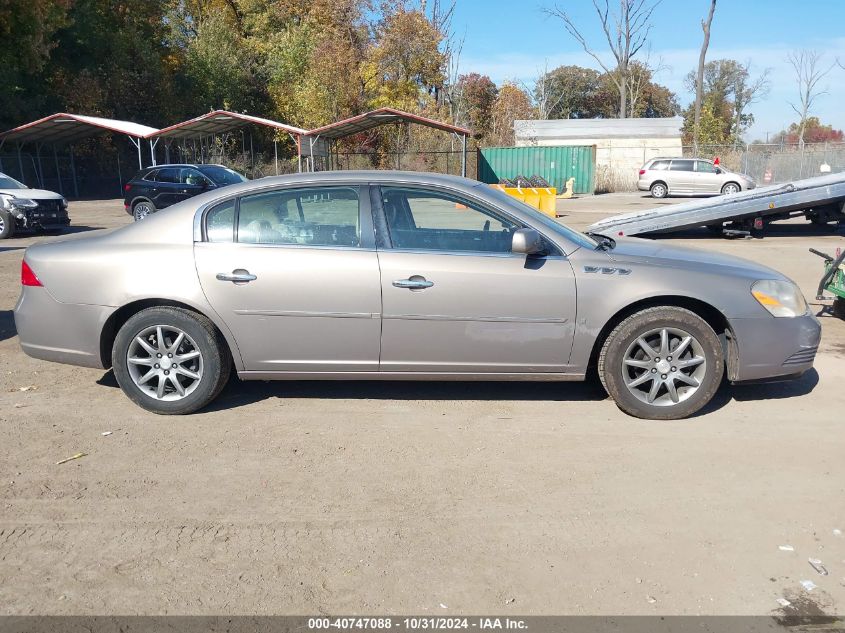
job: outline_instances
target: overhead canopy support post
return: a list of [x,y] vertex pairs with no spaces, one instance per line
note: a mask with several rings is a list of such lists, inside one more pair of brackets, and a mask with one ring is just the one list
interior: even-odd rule
[[22,182],[25,182],[25,179],[22,159],[21,150],[21,143],[16,143],[17,155],[19,170],[19,176]]
[[137,137],[128,136],[130,141],[137,149],[139,169],[143,169],[143,164],[141,148],[141,138]]
[[58,188],[60,194],[64,195],[62,180],[60,170],[56,146],[57,145],[53,144],[53,150],[54,162],[58,183]]
[[40,188],[44,188],[43,168],[41,158],[40,151],[42,144],[36,142],[36,151],[37,173]]
[[75,167],[74,155],[72,145],[69,149],[69,154],[71,170],[73,182],[74,197],[78,198],[79,196],[77,177]]
[[152,166],[157,166],[156,153],[156,147],[159,139],[150,139],[149,142],[152,161]]
[[462,152],[461,173],[462,177],[466,177],[467,173],[467,136],[462,134]]
[[279,176],[278,155],[278,143],[276,138],[274,138],[274,155],[275,171],[275,175]]

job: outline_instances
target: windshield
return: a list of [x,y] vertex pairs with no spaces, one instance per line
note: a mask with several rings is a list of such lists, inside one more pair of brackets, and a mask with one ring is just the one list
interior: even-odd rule
[[0,189],[27,189],[28,187],[14,179],[4,174],[0,174]]
[[219,166],[201,166],[201,171],[210,178],[218,185],[228,185],[246,182],[246,178],[240,174],[230,169]]
[[[565,238],[579,246],[592,249],[596,247],[598,243],[588,236],[572,229],[560,223],[529,205],[515,198],[496,188],[489,188],[489,192],[503,203],[511,205],[516,205],[523,211],[530,214],[534,221],[559,234],[563,235]],[[486,185],[479,185],[479,187],[486,187]]]

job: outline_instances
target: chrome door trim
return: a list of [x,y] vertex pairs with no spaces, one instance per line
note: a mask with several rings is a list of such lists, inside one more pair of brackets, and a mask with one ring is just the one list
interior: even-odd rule
[[423,372],[407,371],[391,371],[331,372],[269,371],[240,371],[237,376],[243,380],[288,380],[292,381],[315,380],[378,380],[399,381],[403,380],[448,381],[488,381],[492,382],[503,381],[556,382],[584,381],[586,374],[582,372],[556,372],[536,373],[528,372],[506,373]]
[[398,315],[385,314],[381,318],[392,320],[423,320],[446,321],[498,322],[511,323],[561,324],[568,322],[568,318],[534,318],[512,317],[472,316],[429,315],[400,314]]
[[285,317],[311,317],[334,318],[380,319],[382,314],[376,313],[356,313],[334,312],[306,311],[286,311],[264,310],[247,310],[243,309],[232,311],[236,314],[244,316],[262,316]]

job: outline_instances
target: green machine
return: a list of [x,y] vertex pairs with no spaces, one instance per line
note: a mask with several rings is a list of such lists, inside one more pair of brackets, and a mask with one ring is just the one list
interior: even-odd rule
[[845,263],[845,252],[841,249],[837,249],[835,257],[829,255],[814,249],[809,249],[810,252],[821,257],[825,260],[825,271],[818,286],[816,300],[824,300],[823,293],[826,291],[834,295],[833,314],[838,317],[845,319]]

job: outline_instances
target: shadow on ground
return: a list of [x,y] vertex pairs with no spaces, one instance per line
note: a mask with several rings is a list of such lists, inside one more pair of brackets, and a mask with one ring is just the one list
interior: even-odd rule
[[[583,382],[516,382],[354,381],[241,381],[233,376],[219,397],[201,412],[211,412],[238,408],[272,398],[379,400],[474,401],[498,401],[598,402],[609,398],[596,379]],[[799,379],[777,383],[738,385],[723,384],[709,404],[691,417],[697,417],[712,413],[729,404],[732,400],[743,401],[782,399],[803,396],[813,391],[819,380],[817,372],[813,368]],[[97,383],[104,386],[119,388],[111,369]]]
[[13,312],[9,310],[0,310],[0,341],[12,338],[18,334],[14,323]]

